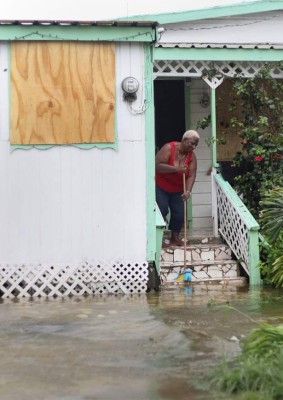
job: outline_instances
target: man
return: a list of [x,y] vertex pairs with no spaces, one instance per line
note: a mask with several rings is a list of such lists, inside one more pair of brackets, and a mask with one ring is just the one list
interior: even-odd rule
[[[169,228],[171,232],[170,246],[182,246],[183,243],[179,236],[184,220],[184,202],[190,198],[192,189],[195,181],[197,169],[197,160],[194,151],[198,144],[200,136],[195,130],[189,130],[184,133],[181,142],[173,142],[167,143],[160,149],[156,155],[156,200],[162,215],[165,221],[169,210],[170,210],[170,219]],[[183,174],[185,174],[185,188],[183,184]]]

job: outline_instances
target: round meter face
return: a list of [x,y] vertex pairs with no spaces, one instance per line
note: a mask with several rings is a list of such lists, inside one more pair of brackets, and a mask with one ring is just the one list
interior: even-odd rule
[[129,94],[135,93],[138,90],[139,84],[136,78],[132,77],[126,77],[122,82],[122,87],[123,91]]

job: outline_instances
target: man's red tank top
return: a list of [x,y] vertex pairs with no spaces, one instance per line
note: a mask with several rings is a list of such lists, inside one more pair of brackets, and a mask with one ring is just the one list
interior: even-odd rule
[[[156,172],[155,179],[156,177],[156,186],[165,191],[170,192],[183,192],[183,174],[182,172],[170,173],[162,173]],[[176,142],[170,142],[171,150],[171,154],[169,159],[168,164],[174,166],[174,159],[176,147]],[[184,166],[185,165],[189,165],[191,158],[193,154],[193,150],[189,152],[185,160]],[[186,174],[186,178],[188,177],[189,173],[187,170]]]

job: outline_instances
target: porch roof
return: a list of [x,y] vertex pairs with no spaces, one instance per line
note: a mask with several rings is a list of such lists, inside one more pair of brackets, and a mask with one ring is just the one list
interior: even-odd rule
[[157,43],[155,47],[158,48],[170,48],[205,49],[262,49],[266,50],[271,49],[283,49],[283,43],[200,43],[171,43],[165,42],[167,43]]
[[[199,9],[190,9],[174,12],[169,12],[154,14],[147,14],[131,16],[130,18],[136,21],[140,20],[143,21],[147,20],[156,21],[160,24],[164,24],[177,23],[185,21],[195,21],[214,18],[229,17],[233,16],[273,11],[279,10],[283,10],[283,0],[259,0],[243,1],[239,0],[239,3],[206,7]],[[128,20],[130,17],[124,17],[122,18],[117,18],[117,20]]]
[[155,27],[159,24],[155,21],[144,20],[137,21],[133,20],[121,21],[114,20],[96,21],[84,21],[62,20],[0,20],[0,26],[65,26],[86,26],[109,27]]
[[7,40],[9,41],[24,40],[28,41],[35,40],[56,41],[69,40],[89,41],[144,42],[151,43],[155,41],[156,33],[156,27],[158,23],[154,21],[117,21],[113,20],[97,21],[92,20],[88,21],[58,20],[0,20],[0,36],[3,41]]

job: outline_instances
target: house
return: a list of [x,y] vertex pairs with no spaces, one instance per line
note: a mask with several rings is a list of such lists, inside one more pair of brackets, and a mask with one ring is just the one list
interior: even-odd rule
[[[28,21],[1,21],[0,26],[0,84],[2,95],[0,115],[0,180],[2,188],[0,203],[0,294],[5,297],[14,296],[78,295],[96,293],[138,293],[147,291],[149,261],[155,258],[155,203],[153,195],[149,196],[147,188],[154,186],[154,134],[144,135],[148,128],[153,126],[152,69],[150,50],[156,36],[156,22],[129,22],[108,21],[104,22]],[[137,88],[136,100],[129,103],[128,95],[134,96]],[[154,220],[153,226],[147,222]],[[124,81],[128,77],[136,78]]]
[[[186,129],[196,127],[199,120],[211,113],[212,124],[201,133],[201,140],[197,150],[199,168],[189,215],[192,227],[199,234],[210,232],[221,233],[249,274],[252,285],[261,282],[256,266],[258,261],[258,226],[236,194],[217,172],[216,123],[216,90],[223,82],[226,75],[232,75],[239,69],[247,78],[253,75],[264,62],[282,60],[282,1],[259,1],[172,14],[149,15],[111,21],[0,21],[0,83],[2,98],[0,109],[0,179],[2,190],[0,200],[0,295],[4,297],[16,296],[77,295],[97,293],[141,293],[148,289],[149,276],[155,274],[160,246],[158,231],[164,225],[155,206],[154,163],[155,150],[169,139],[179,139]],[[203,73],[213,69],[219,72],[212,77]],[[211,140],[212,146],[207,146],[207,139]]]
[[[217,103],[217,96],[229,100],[229,87],[225,81],[225,77],[233,77],[236,73],[248,79],[254,76],[266,62],[283,61],[283,44],[282,40],[283,28],[283,1],[264,1],[244,2],[237,4],[165,14],[141,16],[140,20],[155,20],[159,22],[158,31],[159,36],[153,50],[155,103],[156,145],[160,146],[168,140],[180,139],[185,129],[196,129],[201,121],[210,117],[212,122],[203,130],[198,130],[202,137],[196,152],[198,160],[198,173],[189,210],[193,218],[190,222],[192,229],[202,235],[212,229],[215,235],[221,234],[232,250],[246,272],[252,285],[260,284],[260,275],[258,267],[259,257],[259,241],[258,234],[259,226],[230,185],[223,179],[219,170],[219,161],[230,161],[239,147],[239,140],[229,126],[225,133],[229,143],[225,146],[218,146],[217,141],[220,131],[225,131],[226,125],[225,121],[228,117],[222,110],[221,104]],[[277,67],[273,71],[273,75],[279,78],[283,78],[283,71]]]

